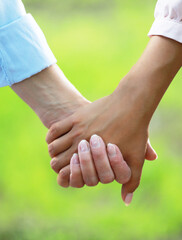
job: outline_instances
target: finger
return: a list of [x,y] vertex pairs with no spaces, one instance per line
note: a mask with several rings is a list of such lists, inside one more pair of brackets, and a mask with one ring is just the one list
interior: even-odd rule
[[65,134],[71,130],[73,125],[72,118],[70,117],[67,118],[61,121],[54,123],[50,128],[47,134],[46,138],[46,142],[49,144],[54,140],[59,137],[63,135],[64,134]]
[[50,164],[53,170],[57,173],[59,173],[60,170],[69,164],[70,164],[71,156],[72,158],[73,154],[77,152],[77,147],[74,145],[73,144],[70,148],[62,153],[61,153],[56,156],[51,160]]
[[68,188],[69,187],[70,173],[70,165],[68,165],[62,169],[61,170],[58,174],[57,181],[59,185],[65,188]]
[[122,198],[125,203],[127,206],[131,203],[133,196],[134,191],[137,189],[140,183],[141,176],[142,172],[143,163],[140,162],[142,161],[136,161],[138,162],[134,164],[136,165],[130,166],[131,172],[132,174],[130,179],[129,182],[128,182],[122,186]]
[[152,147],[150,143],[150,140],[148,139],[146,152],[145,157],[146,160],[151,160],[149,161],[154,160],[156,160],[158,158],[157,154],[153,148]]
[[93,162],[92,157],[90,150],[89,143],[85,140],[83,140],[79,143],[78,148],[78,152],[80,161],[81,169],[84,181],[87,186],[96,186],[98,183],[99,182],[96,170]]
[[76,188],[80,188],[84,186],[84,183],[81,170],[80,163],[79,159],[78,154],[74,154],[71,159],[70,166],[71,173],[70,176],[70,186]]
[[126,162],[125,162],[121,153],[119,149],[116,145],[108,143],[110,144],[107,145],[107,149],[109,160],[110,160],[110,164],[115,175],[115,178],[118,183],[123,184],[127,183],[130,179],[131,175],[131,171],[129,167]]
[[52,158],[59,154],[60,153],[61,153],[67,150],[72,144],[72,138],[71,138],[69,133],[55,140],[48,145],[48,148],[49,154]]
[[107,183],[111,183],[114,179],[114,174],[110,165],[106,150],[105,144],[102,139],[102,138],[96,135],[93,135],[90,140],[90,145],[93,158],[98,176],[99,176],[100,182],[105,184]]

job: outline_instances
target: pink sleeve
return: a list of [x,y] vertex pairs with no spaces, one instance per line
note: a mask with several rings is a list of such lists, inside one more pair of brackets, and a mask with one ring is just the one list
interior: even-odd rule
[[160,35],[165,37],[170,38],[179,42],[182,43],[182,0],[158,0],[155,10],[155,20],[148,34],[148,36],[156,35]]

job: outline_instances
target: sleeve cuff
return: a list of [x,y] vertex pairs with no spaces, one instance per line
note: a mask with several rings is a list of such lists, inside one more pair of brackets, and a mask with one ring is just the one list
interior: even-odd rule
[[181,43],[182,43],[182,21],[181,23],[176,21],[165,19],[155,19],[155,20],[148,34],[149,37],[153,35],[158,35],[166,37],[172,39]]
[[48,45],[44,35],[34,19],[31,15],[32,14],[28,14],[7,25],[0,28],[0,76],[1,74],[0,83],[0,87],[14,84],[28,78],[55,63],[56,63],[56,59],[53,54]]

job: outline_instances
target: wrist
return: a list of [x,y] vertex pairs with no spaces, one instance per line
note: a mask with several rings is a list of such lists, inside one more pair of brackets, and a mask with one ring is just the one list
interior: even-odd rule
[[50,67],[45,69],[39,73],[33,76],[32,77],[21,82],[13,85],[12,88],[33,110],[38,116],[43,123],[49,129],[51,125],[57,121],[61,120],[72,114],[78,108],[89,102],[74,88],[74,87],[66,78],[62,72],[56,64]]
[[156,36],[158,37],[152,37],[146,49],[139,60],[132,68],[130,71],[123,79],[116,90],[120,95],[126,95],[130,103],[136,106],[138,112],[140,108],[141,113],[145,119],[150,120],[161,99],[171,82],[174,77],[180,68],[182,64],[182,45],[172,40],[165,38]]

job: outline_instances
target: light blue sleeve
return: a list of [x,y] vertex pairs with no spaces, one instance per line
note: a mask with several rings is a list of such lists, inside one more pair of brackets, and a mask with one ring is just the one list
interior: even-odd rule
[[41,71],[51,65],[57,62],[48,45],[44,35],[34,19],[30,14],[26,14],[25,9],[21,0],[0,0],[0,87],[11,85],[15,83],[19,82]]

